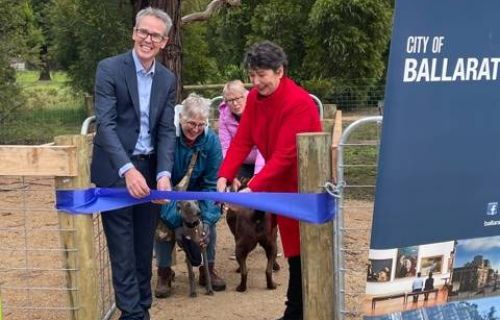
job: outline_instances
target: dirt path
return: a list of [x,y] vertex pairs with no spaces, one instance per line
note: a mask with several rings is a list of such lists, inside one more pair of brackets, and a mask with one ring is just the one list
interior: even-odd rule
[[[198,298],[188,298],[188,278],[184,260],[184,255],[181,251],[177,252],[177,265],[173,267],[177,275],[174,284],[174,292],[172,296],[166,299],[154,299],[151,315],[154,320],[184,320],[215,319],[219,320],[242,319],[259,319],[263,320],[279,318],[283,313],[288,277],[287,263],[285,258],[279,256],[278,261],[283,270],[273,273],[274,280],[278,285],[277,289],[273,290],[266,289],[265,276],[266,257],[263,249],[259,247],[251,253],[247,261],[249,270],[247,292],[241,293],[234,291],[240,280],[240,275],[236,272],[237,262],[229,259],[234,249],[234,241],[225,221],[223,218],[218,224],[216,268],[227,282],[227,290],[222,292],[216,292],[214,296],[205,296],[203,287],[198,286]],[[196,270],[196,278],[199,272]]]

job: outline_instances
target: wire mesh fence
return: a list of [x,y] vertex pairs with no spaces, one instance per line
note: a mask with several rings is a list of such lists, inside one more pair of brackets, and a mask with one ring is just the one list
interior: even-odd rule
[[[88,115],[88,109],[84,96],[72,95],[65,82],[52,81],[47,83],[30,82],[22,85],[22,91],[26,101],[23,105],[8,111],[0,110],[0,145],[15,144],[42,144],[51,142],[54,136],[65,134],[74,134],[79,132],[79,128],[82,122]],[[330,88],[324,92],[311,92],[321,100],[323,104],[336,104],[337,108],[347,111],[366,112],[371,114],[376,110],[382,108],[385,84],[365,84],[370,81],[351,81],[348,86],[342,86]],[[214,97],[220,95],[220,91],[211,91],[201,90],[197,87],[196,91],[208,97]],[[218,111],[214,103],[211,118],[215,118]],[[189,93],[195,89],[185,90]]]
[[335,87],[328,93],[323,96],[322,99],[324,103],[331,103],[336,104],[339,109],[349,112],[366,109],[382,109],[384,99],[385,85],[384,83],[366,84],[365,81],[353,81],[348,86]]
[[[0,176],[0,256],[0,285],[4,320],[29,319],[45,319],[52,320],[73,319],[80,306],[79,284],[68,280],[80,272],[77,247],[64,246],[60,235],[65,232],[73,238],[78,231],[74,226],[60,227],[58,214],[54,208],[54,177]],[[102,319],[112,307],[114,300],[108,256],[101,223],[98,218],[94,216],[93,223],[95,239],[95,258],[98,263],[99,310]]]

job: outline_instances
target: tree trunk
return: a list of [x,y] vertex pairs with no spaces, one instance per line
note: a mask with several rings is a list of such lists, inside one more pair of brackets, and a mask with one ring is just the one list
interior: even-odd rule
[[172,20],[173,25],[170,31],[168,45],[160,52],[159,61],[172,71],[177,78],[177,89],[176,102],[179,103],[182,99],[182,62],[181,29],[181,0],[136,0],[138,1],[131,0],[134,8],[134,16],[142,9],[149,6],[161,9],[168,13]]
[[48,48],[46,44],[44,44],[40,49],[40,54],[41,68],[39,76],[39,81],[50,81],[51,79],[50,71],[50,67],[48,59]]

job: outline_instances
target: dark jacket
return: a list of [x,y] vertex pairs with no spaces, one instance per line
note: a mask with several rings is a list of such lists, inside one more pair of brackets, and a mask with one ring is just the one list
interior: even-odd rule
[[[119,178],[118,172],[121,167],[129,162],[139,136],[140,122],[140,110],[137,83],[136,70],[131,50],[129,52],[102,60],[97,66],[95,94],[96,129],[91,168],[91,181],[98,186],[105,187],[113,185]],[[171,171],[173,164],[173,151],[175,140],[175,127],[173,123],[176,81],[175,76],[160,63],[156,63],[152,84],[150,102],[150,119],[149,124],[153,148],[157,158],[157,165],[156,172]]]
[[424,289],[425,291],[434,289],[434,279],[432,278],[427,278],[425,281]]

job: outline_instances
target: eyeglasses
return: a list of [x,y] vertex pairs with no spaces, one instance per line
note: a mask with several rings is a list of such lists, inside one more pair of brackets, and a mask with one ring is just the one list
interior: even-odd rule
[[151,41],[154,43],[159,43],[165,39],[165,37],[160,34],[156,33],[151,33],[147,30],[143,28],[135,28],[135,31],[139,38],[143,40],[147,38],[149,36],[151,36]]
[[244,96],[239,96],[241,97],[237,97],[232,99],[224,99],[224,101],[228,104],[233,104],[240,101],[240,100],[244,98]]
[[199,123],[197,123],[193,121],[186,121],[185,124],[191,129],[203,129],[207,124],[205,122]]

